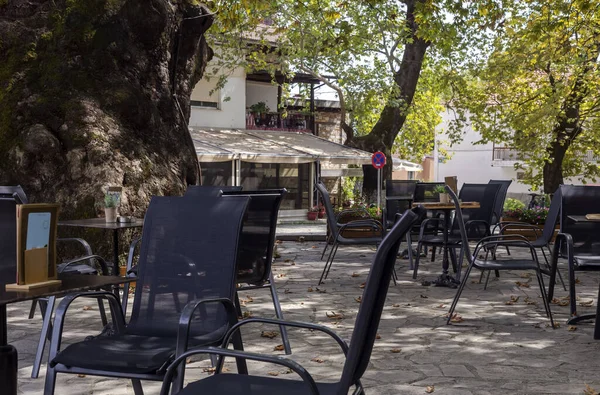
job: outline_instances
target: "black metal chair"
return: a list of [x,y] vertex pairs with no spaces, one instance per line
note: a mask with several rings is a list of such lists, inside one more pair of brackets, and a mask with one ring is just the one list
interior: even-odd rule
[[[462,250],[459,264],[462,264],[463,255],[467,257],[468,265],[465,274],[458,288],[450,308],[446,324],[450,324],[453,317],[456,306],[467,282],[472,269],[475,268],[485,271],[514,270],[535,270],[538,281],[546,313],[550,320],[552,327],[554,328],[553,319],[551,313],[549,300],[546,291],[539,262],[536,256],[535,248],[530,244],[526,238],[520,236],[521,240],[515,240],[515,236],[495,235],[482,238],[476,246],[473,255],[470,251],[467,227],[460,209],[458,198],[450,188],[446,188],[456,208],[455,214],[462,242]],[[493,259],[489,259],[491,251],[508,243],[514,247],[528,248],[531,254],[531,259]],[[479,258],[480,254],[486,253],[484,259]]]
[[[386,200],[383,215],[383,219],[386,230],[393,226],[397,214],[402,213],[411,208],[415,193],[418,181],[414,180],[386,180],[385,188],[386,192]],[[407,246],[406,253],[409,260],[409,267],[412,271],[414,265],[411,233],[416,232],[418,236],[419,225],[418,222],[406,236]]]
[[[226,394],[230,395],[279,394],[296,395],[303,394],[347,394],[352,387],[356,387],[355,394],[364,394],[360,380],[368,366],[378,327],[393,271],[397,254],[402,238],[419,215],[421,208],[413,212],[408,212],[403,215],[383,240],[376,254],[365,286],[351,339],[350,346],[329,328],[309,323],[280,321],[280,320],[254,318],[242,321],[228,331],[222,348],[211,347],[192,351],[182,355],[168,368],[160,395],[168,395],[170,383],[180,363],[184,363],[186,358],[199,353],[206,353],[220,356],[214,375],[192,383],[179,392],[172,391],[172,395]],[[338,343],[347,358],[339,381],[327,383],[316,383],[311,375],[298,363],[287,358],[262,354],[242,352],[227,349],[229,338],[243,326],[252,323],[262,323],[300,328],[321,332],[331,337]],[[221,374],[224,357],[235,357],[266,362],[285,366],[299,375],[302,380],[287,379],[240,374]]]
[[[480,208],[466,208],[461,210],[461,216],[464,220],[468,238],[471,241],[476,241],[481,239],[490,235],[490,228],[495,201],[501,187],[501,184],[472,184],[464,183],[460,191],[459,198],[465,202],[479,202]],[[436,248],[444,245],[444,235],[428,235],[424,232],[429,222],[434,221],[444,224],[445,220],[441,218],[431,218],[424,221],[421,226],[422,231],[419,236],[417,251],[417,255],[414,267],[413,278],[416,279],[419,265],[421,248],[426,245]],[[450,249],[450,256],[454,271],[456,272],[456,279],[459,280],[461,272],[461,265],[456,263],[456,249],[462,248],[462,238],[460,232],[460,223],[456,215],[449,231],[447,245]],[[442,231],[446,233],[445,224]]]
[[560,231],[556,238],[552,259],[552,270],[549,287],[549,298],[553,297],[559,255],[567,259],[569,275],[570,315],[569,324],[574,324],[582,320],[595,317],[595,315],[579,315],[577,309],[575,272],[582,271],[600,271],[600,222],[584,221],[576,222],[567,217],[572,216],[582,216],[600,212],[600,186],[570,185],[561,185],[559,189],[562,199],[560,214]]
[[[559,188],[553,195],[546,220],[541,233],[536,225],[522,222],[499,222],[497,226],[499,229],[499,234],[505,234],[505,231],[512,228],[529,229],[533,230],[536,236],[536,240],[529,242],[533,247],[540,250],[544,258],[546,269],[543,270],[544,274],[550,274],[551,269],[550,260],[547,258],[552,256],[552,251],[550,247],[555,230],[556,225],[559,220],[560,210],[562,202],[562,195]],[[558,275],[564,289],[566,292],[566,287],[559,270]],[[507,242],[504,246],[508,249],[511,244]],[[488,282],[490,273],[488,273],[486,280],[486,287]],[[493,230],[492,234],[496,233]],[[548,253],[546,256],[546,249]]]
[[[44,394],[49,395],[54,393],[57,373],[96,375],[131,379],[136,395],[143,393],[140,380],[162,380],[167,367],[174,358],[193,347],[221,344],[226,331],[238,321],[234,304],[236,265],[242,222],[250,198],[242,196],[219,197],[205,196],[192,199],[181,197],[153,197],[146,214],[139,256],[137,283],[130,321],[126,324],[119,299],[112,293],[106,292],[72,294],[63,299],[57,309],[51,345]],[[90,340],[74,343],[61,350],[61,343],[67,310],[75,299],[87,295],[101,297],[109,302],[115,334],[108,336],[98,336]],[[245,362],[239,361],[238,369],[245,370]],[[241,336],[233,343],[241,349]]]
[[498,224],[501,219],[503,211],[504,203],[506,199],[507,193],[509,187],[513,180],[491,180],[487,183],[492,184],[500,184],[501,187],[496,198],[494,205],[493,214],[491,222],[492,225]]
[[[0,226],[2,237],[0,241],[0,260],[8,265],[4,270],[10,270],[12,278],[16,278],[16,204],[28,204],[28,199],[21,186],[0,186]],[[85,240],[78,238],[58,238],[57,242],[74,242],[80,244],[85,252],[84,256],[57,265],[57,271],[58,275],[78,273],[107,275],[108,267],[104,259],[93,254],[90,246]],[[29,319],[34,318],[36,306],[39,306],[42,317],[42,327],[31,374],[32,378],[38,378],[46,343],[49,339],[52,328],[51,319],[56,297],[46,297],[33,300],[30,308]],[[108,324],[102,302],[98,301],[99,312],[103,325]]]
[[[327,276],[336,254],[339,245],[378,245],[382,239],[384,230],[381,223],[371,218],[352,221],[342,224],[338,223],[330,201],[329,194],[324,184],[320,181],[315,185],[322,197],[326,212],[328,226],[333,239],[333,244],[322,273],[318,283],[320,285]],[[379,233],[382,236],[374,237],[361,237],[351,238],[342,236],[344,231],[352,229],[371,230]]]
[[[418,182],[415,189],[414,198],[414,202],[439,202],[439,192],[436,192],[436,188],[440,186],[445,186],[445,182]],[[420,237],[421,225],[424,220],[428,218],[440,218],[443,214],[443,212],[428,210],[425,217],[414,224],[413,228],[410,235],[412,245],[412,236]],[[434,221],[432,222],[428,222],[427,226],[424,230],[423,233],[427,235],[438,235],[441,229],[439,222]],[[436,248],[432,248],[431,261],[435,261]],[[411,267],[414,268],[414,264],[411,260]],[[425,254],[426,256],[427,247],[425,247]]]
[[[269,288],[277,318],[284,319],[277,293],[271,267],[273,258],[277,222],[280,205],[288,190],[284,189],[279,190],[231,191],[224,191],[222,196],[247,196],[251,198],[243,223],[239,247],[239,255],[237,261],[237,280],[238,286],[236,296],[236,306],[241,316],[241,311],[238,295],[239,291],[256,289]],[[286,354],[292,354],[286,329],[283,325],[280,329],[284,348]]]
[[185,194],[187,196],[199,196],[199,195],[203,196],[207,194],[211,194],[214,196],[219,196],[221,191],[224,192],[239,191],[243,190],[241,186],[222,186],[204,185],[200,186],[196,185],[188,185]]

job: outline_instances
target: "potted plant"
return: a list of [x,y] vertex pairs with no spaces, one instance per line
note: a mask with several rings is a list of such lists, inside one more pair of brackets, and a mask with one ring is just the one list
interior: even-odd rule
[[319,204],[318,218],[324,218],[325,216],[325,206],[324,208],[323,204]]
[[449,195],[446,191],[445,186],[439,185],[434,188],[433,192],[439,194],[439,202],[441,203],[448,204],[450,201]]
[[252,114],[253,114],[255,122],[255,124],[259,125],[263,123],[262,121],[266,118],[266,114],[271,110],[269,108],[264,101],[261,101],[250,106],[249,109]]
[[[537,206],[529,209],[523,208],[517,208],[504,211],[502,219],[502,223],[511,222],[518,222],[528,224],[527,226],[517,224],[509,225],[505,225],[503,228],[503,234],[511,235],[509,234],[521,235],[530,240],[535,240],[542,234],[545,222],[548,215],[549,209],[548,207]],[[558,230],[556,228],[554,237]]]
[[110,193],[106,193],[104,197],[104,204],[105,218],[106,222],[117,222],[117,209],[119,201],[119,198],[117,194]]
[[307,219],[313,221],[311,220],[316,220],[318,215],[319,210],[317,206],[310,208],[307,213]]

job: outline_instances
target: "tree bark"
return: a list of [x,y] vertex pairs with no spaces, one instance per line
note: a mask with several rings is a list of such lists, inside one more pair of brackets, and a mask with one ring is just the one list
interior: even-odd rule
[[198,163],[187,125],[190,113],[190,93],[202,75],[212,53],[203,36],[214,20],[207,9],[191,0],[10,0],[0,3],[0,60],[0,131],[0,184],[21,184],[33,202],[57,202],[61,204],[61,218],[93,217],[100,213],[99,205],[108,186],[122,186],[124,191],[120,214],[143,216],[152,195],[181,195],[186,185],[199,183]]
[[[411,40],[407,40],[399,69],[394,74],[395,89],[397,93],[393,98],[394,103],[388,103],[384,108],[378,121],[369,134],[365,136],[351,137],[347,145],[370,152],[381,151],[387,155],[387,163],[383,170],[383,179],[390,179],[392,170],[391,152],[394,142],[406,119],[408,109],[412,103],[414,97],[424,58],[430,43],[417,35],[418,27],[414,14],[416,5],[424,0],[410,0],[405,2],[407,6],[406,15],[406,23],[411,35]],[[369,196],[377,189],[377,170],[370,165],[364,165],[363,170],[364,177],[363,186],[363,192]]]

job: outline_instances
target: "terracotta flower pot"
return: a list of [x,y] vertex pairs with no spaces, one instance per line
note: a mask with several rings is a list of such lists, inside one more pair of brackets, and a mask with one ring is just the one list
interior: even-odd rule
[[323,209],[324,210],[319,210],[318,214],[318,218],[324,218],[325,216],[325,210]]
[[318,212],[314,211],[311,211],[307,212],[307,219],[310,220],[316,220],[318,215]]

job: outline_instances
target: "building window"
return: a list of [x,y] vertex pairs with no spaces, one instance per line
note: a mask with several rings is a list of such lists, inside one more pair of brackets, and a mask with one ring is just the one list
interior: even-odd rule
[[516,177],[517,180],[521,180],[524,179],[524,172],[517,172]]
[[208,77],[204,77],[197,83],[192,92],[190,104],[195,107],[205,108],[220,109],[220,91],[217,87],[218,78],[214,77],[208,79]]

